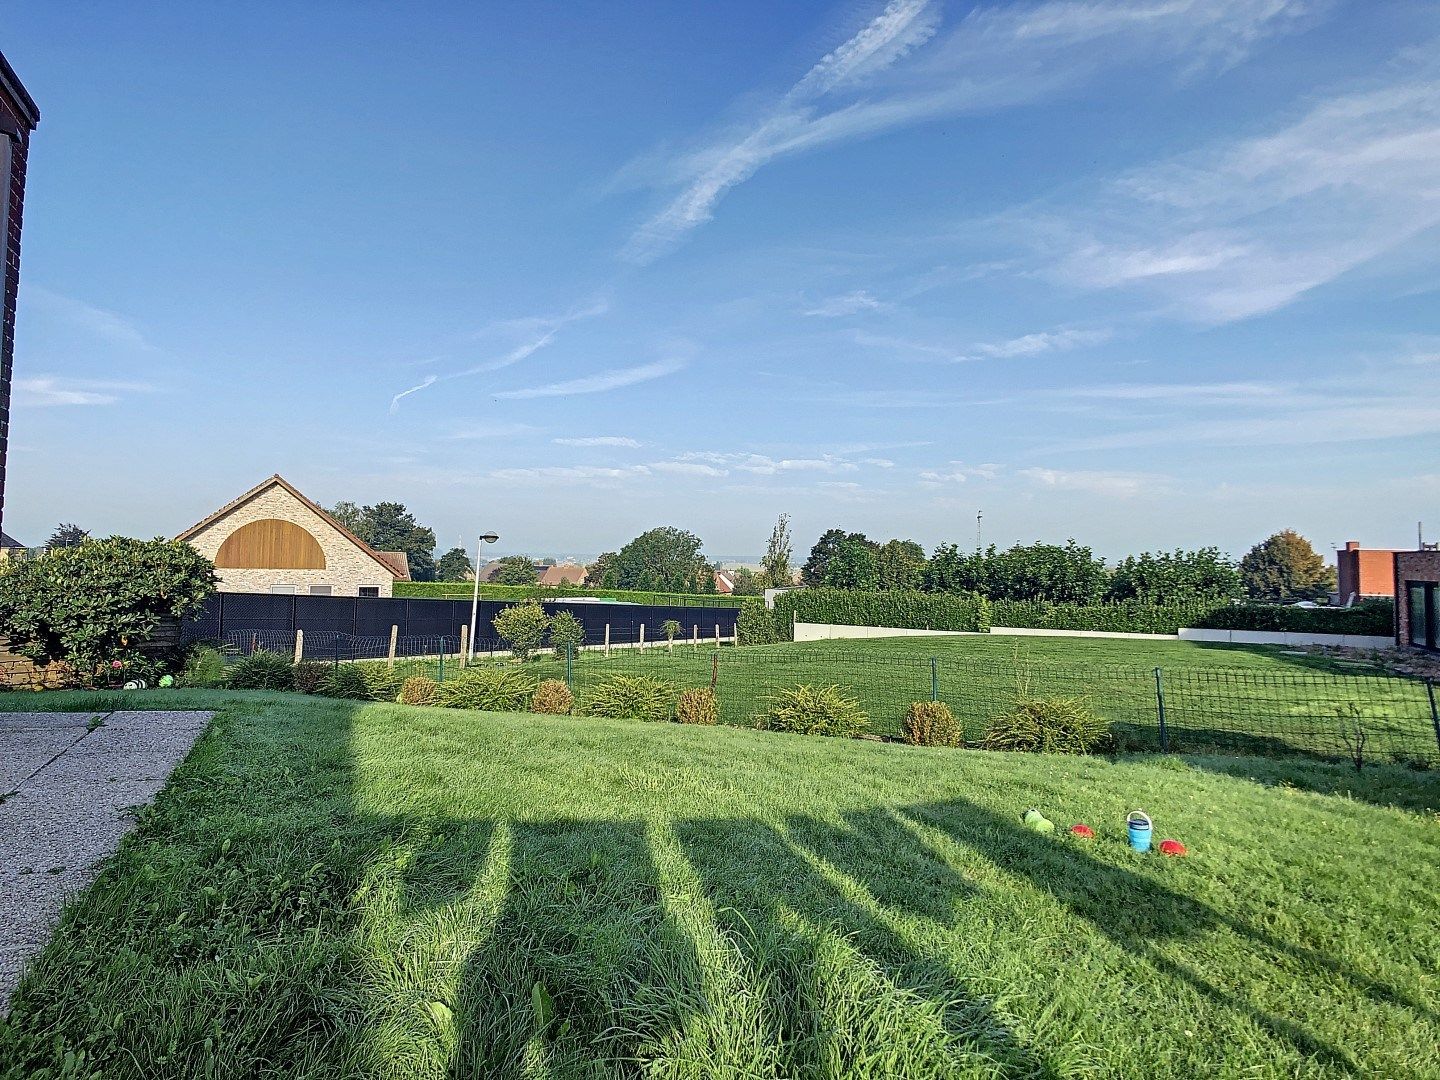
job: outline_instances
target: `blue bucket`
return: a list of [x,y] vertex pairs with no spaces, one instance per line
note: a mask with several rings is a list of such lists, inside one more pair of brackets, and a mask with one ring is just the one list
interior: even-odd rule
[[1142,811],[1137,810],[1130,813],[1127,819],[1127,829],[1130,846],[1137,852],[1144,853],[1150,851],[1152,838],[1152,823],[1150,818]]

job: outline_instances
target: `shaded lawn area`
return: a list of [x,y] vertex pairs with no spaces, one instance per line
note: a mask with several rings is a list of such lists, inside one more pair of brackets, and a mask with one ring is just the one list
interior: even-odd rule
[[[1167,759],[1058,759],[602,720],[464,713],[267,694],[180,692],[122,695],[127,707],[219,708],[214,725],[95,885],[73,905],[0,1026],[3,1075],[414,1077],[783,1077],[1440,1075],[1436,935],[1440,842],[1435,816],[1295,788],[1409,791],[1395,801],[1435,807],[1433,780],[1389,768],[1352,776],[1312,763],[1254,781]],[[1121,819],[1138,805],[1193,851],[1185,861],[1136,856],[1123,845]],[[1102,833],[1092,844],[1035,835],[1017,824],[1031,804],[1062,824],[1085,819]],[[96,707],[94,695],[24,696],[29,708]]]

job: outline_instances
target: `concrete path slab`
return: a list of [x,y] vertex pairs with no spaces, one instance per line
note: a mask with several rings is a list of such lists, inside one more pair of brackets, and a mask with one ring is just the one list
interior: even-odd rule
[[214,714],[207,712],[116,712],[105,714],[0,714],[0,1013],[4,1013],[26,962],[45,945],[67,898],[93,881],[99,863],[113,852],[134,823],[134,811],[154,799],[175,766],[183,760]]

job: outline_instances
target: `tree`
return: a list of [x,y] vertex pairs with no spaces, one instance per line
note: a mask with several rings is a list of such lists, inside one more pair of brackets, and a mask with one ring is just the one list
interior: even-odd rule
[[821,584],[837,588],[856,589],[876,589],[879,584],[879,570],[876,546],[856,533],[844,539],[838,546],[826,566]]
[[585,639],[585,627],[575,614],[569,611],[560,611],[550,618],[549,637],[556,659],[563,659],[578,652]]
[[45,545],[47,550],[77,546],[89,538],[89,532],[73,523],[62,523],[57,526],[48,539]]
[[1254,547],[1241,559],[1239,573],[1246,592],[1253,599],[1283,602],[1322,598],[1335,587],[1335,574],[1306,538],[1290,528],[1274,534]]
[[500,559],[491,581],[497,584],[517,586],[534,585],[538,579],[534,561],[527,555],[511,555]]
[[1169,603],[1193,601],[1224,601],[1239,597],[1244,590],[1239,571],[1233,561],[1212,546],[1194,551],[1144,552],[1137,556],[1128,556],[1116,565],[1108,585],[1106,599],[1113,601],[1136,600],[1148,603]]
[[985,593],[988,582],[987,571],[990,561],[997,553],[993,544],[985,552],[978,549],[968,554],[962,553],[956,544],[942,544],[937,546],[925,569],[923,588],[931,592]]
[[468,580],[473,571],[471,559],[463,548],[455,547],[445,553],[441,558],[437,566],[437,574],[438,580],[448,582],[458,582]]
[[151,541],[114,537],[54,550],[44,559],[9,562],[0,574],[0,630],[14,651],[42,665],[63,661],[83,683],[93,683],[103,670],[149,674],[143,646],[161,621],[182,618],[198,610],[215,589],[214,566],[186,542],[161,539]]
[[1108,577],[1104,561],[1095,557],[1090,547],[1079,545],[1072,539],[1063,546],[1037,543],[1026,546],[1018,545],[997,554],[987,551],[986,594],[991,600],[1040,600],[1056,603],[1092,604],[1102,600]]
[[373,549],[383,551],[404,551],[407,556],[411,579],[419,581],[433,580],[436,575],[434,556],[436,538],[433,530],[420,525],[412,513],[401,503],[385,502],[360,507],[348,502],[339,502],[330,510],[331,516]]
[[789,526],[789,515],[782,513],[778,518],[767,544],[767,550],[762,560],[761,587],[783,588],[793,586],[793,573],[791,569],[792,544]]
[[879,589],[919,589],[924,582],[927,559],[924,550],[918,543],[908,540],[892,539],[880,547],[876,554]]
[[611,552],[606,552],[599,555],[594,562],[590,563],[586,568],[586,582],[588,586],[602,587],[605,579],[613,574],[613,569],[617,553]]
[[715,588],[713,571],[701,552],[702,542],[697,535],[672,527],[659,527],[648,531],[629,542],[616,553],[606,569],[603,579],[597,583],[603,587],[671,592],[713,593]]
[[492,624],[497,634],[510,643],[512,654],[517,659],[526,660],[531,652],[543,646],[547,633],[551,627],[551,619],[537,601],[531,600],[523,603],[508,605],[500,610],[492,619]]
[[733,584],[733,594],[743,596],[755,596],[762,595],[766,586],[766,577],[764,573],[757,573],[745,567],[740,567],[731,572]]
[[801,571],[801,579],[804,584],[810,586],[822,586],[834,584],[830,578],[829,565],[847,541],[869,546],[873,549],[874,545],[861,533],[846,533],[843,529],[834,528],[824,532],[812,548],[809,556]]

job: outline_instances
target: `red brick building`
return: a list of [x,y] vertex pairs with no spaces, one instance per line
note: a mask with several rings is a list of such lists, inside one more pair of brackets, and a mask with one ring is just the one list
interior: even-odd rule
[[1393,574],[1396,587],[1396,640],[1398,645],[1436,650],[1440,648],[1440,602],[1440,550],[1395,552],[1393,562]]
[[1339,602],[1345,605],[1351,598],[1360,599],[1370,597],[1391,597],[1395,595],[1394,559],[1396,551],[1386,549],[1362,549],[1357,541],[1348,541],[1343,550],[1336,551],[1337,571],[1337,591]]
[[17,302],[23,201],[30,134],[39,122],[38,108],[4,57],[0,54],[0,294],[3,298],[3,320],[0,324],[0,525],[3,521],[6,460],[8,443],[16,306]]

